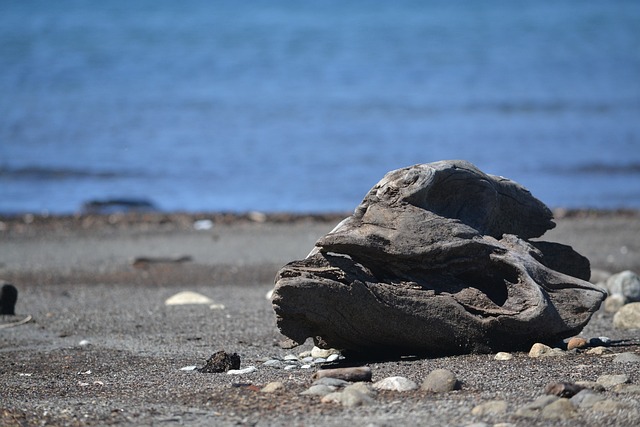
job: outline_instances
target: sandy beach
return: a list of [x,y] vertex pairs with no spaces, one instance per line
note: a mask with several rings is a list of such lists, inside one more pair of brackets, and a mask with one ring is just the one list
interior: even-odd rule
[[[448,393],[379,391],[371,404],[349,408],[300,393],[309,388],[319,364],[307,369],[284,370],[263,366],[264,361],[312,349],[313,342],[292,350],[282,349],[271,303],[266,297],[278,269],[291,260],[304,258],[319,237],[328,232],[344,215],[119,214],[108,216],[93,216],[0,218],[0,279],[14,284],[20,291],[15,316],[0,316],[0,334],[0,425],[349,425],[515,425],[635,426],[640,415],[640,394],[609,390],[600,393],[619,404],[614,411],[583,409],[571,417],[553,419],[516,416],[517,409],[541,396],[549,382],[595,381],[601,375],[626,374],[631,384],[640,385],[640,365],[613,363],[613,355],[624,352],[640,354],[640,331],[614,329],[611,313],[597,312],[580,336],[587,338],[606,336],[615,342],[603,356],[575,350],[563,356],[532,359],[523,351],[507,362],[494,360],[494,355],[466,355],[452,357],[363,362],[372,369],[374,382],[389,376],[404,376],[420,384],[430,371],[443,367],[456,373],[462,389]],[[603,275],[628,270],[640,272],[640,212],[555,211],[557,227],[539,239],[570,245],[590,260],[594,280]],[[209,374],[180,369],[187,366],[201,366],[219,349],[239,354],[242,367],[255,366],[259,369],[243,375]],[[164,300],[181,291],[194,291],[209,297],[217,305],[166,306]],[[508,402],[505,413],[478,415],[471,412],[477,405],[497,399]],[[267,383],[281,381],[285,387],[271,394],[260,391]],[[26,324],[8,325],[30,317]]]

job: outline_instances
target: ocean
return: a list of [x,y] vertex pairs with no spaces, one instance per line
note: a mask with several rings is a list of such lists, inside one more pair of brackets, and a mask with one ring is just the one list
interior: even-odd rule
[[550,207],[607,209],[640,208],[640,2],[636,0],[476,1],[421,0],[375,1],[310,1],[114,0],[99,2],[80,0],[7,0],[0,2],[0,214],[34,213],[65,214],[78,212],[91,200],[128,199],[148,201],[160,211],[296,212],[301,213],[351,211],[386,172],[409,165],[447,159],[466,159],[485,172],[517,180]]

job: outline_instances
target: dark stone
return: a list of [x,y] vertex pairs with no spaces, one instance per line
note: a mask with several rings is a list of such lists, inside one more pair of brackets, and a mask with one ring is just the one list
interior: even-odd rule
[[15,315],[15,307],[17,300],[18,295],[18,291],[15,286],[7,283],[2,286],[0,290],[0,315]]
[[572,397],[585,388],[574,383],[564,382],[556,382],[554,383],[549,383],[545,388],[545,393],[549,395],[554,395],[559,397],[568,398]]
[[149,212],[157,210],[155,206],[151,201],[143,199],[132,199],[125,198],[121,199],[92,200],[83,204],[82,209],[83,213],[92,214],[108,214],[124,212]]
[[354,213],[316,243],[316,247],[306,259],[289,263],[278,272],[272,301],[279,329],[294,344],[302,344],[310,336],[318,347],[331,347],[374,357],[384,354],[424,354],[429,355],[526,350],[535,342],[552,343],[576,335],[598,308],[605,295],[603,291],[587,281],[590,275],[588,260],[566,245],[528,240],[554,227],[550,210],[520,185],[505,178],[485,174],[466,161],[445,161],[414,166],[390,172],[369,192]]
[[241,361],[239,355],[236,353],[230,354],[224,351],[218,351],[211,356],[203,367],[198,369],[199,372],[208,373],[219,373],[226,372],[230,370],[236,370],[240,368]]

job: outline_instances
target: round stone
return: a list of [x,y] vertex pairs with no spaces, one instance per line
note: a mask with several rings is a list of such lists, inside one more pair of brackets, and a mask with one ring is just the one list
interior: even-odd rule
[[511,353],[505,352],[498,352],[495,356],[494,358],[495,360],[504,361],[513,359],[513,355]]
[[585,338],[579,337],[572,337],[567,343],[567,350],[580,349],[584,348],[588,346],[588,342]]
[[373,388],[381,390],[390,390],[403,392],[404,391],[409,391],[417,389],[418,385],[413,381],[407,378],[400,376],[391,376],[383,379],[373,384]]
[[421,389],[427,391],[442,393],[452,391],[459,388],[459,383],[454,373],[445,369],[436,369],[429,374],[424,380]]
[[508,405],[506,401],[502,400],[495,400],[493,401],[489,401],[476,406],[472,409],[471,413],[476,416],[494,415],[498,415],[505,414],[507,411]]
[[608,279],[606,283],[608,289],[611,295],[619,294],[623,296],[627,302],[640,302],[640,276],[632,271],[627,270],[616,274],[615,274]]
[[261,389],[261,392],[266,393],[272,393],[277,391],[284,390],[284,385],[282,382],[276,381],[275,382],[271,382]]
[[618,310],[614,316],[613,323],[616,328],[629,330],[632,329],[640,329],[640,302],[636,302],[627,304]]
[[623,384],[629,382],[628,376],[624,374],[619,374],[615,375],[602,375],[597,378],[596,382],[601,385],[607,389],[611,388],[619,384]]

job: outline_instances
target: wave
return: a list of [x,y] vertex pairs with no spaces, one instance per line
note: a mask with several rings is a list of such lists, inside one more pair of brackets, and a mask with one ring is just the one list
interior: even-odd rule
[[565,174],[602,175],[635,175],[640,174],[640,162],[634,162],[625,164],[592,162],[593,163],[588,163],[571,166],[559,166],[546,168],[545,172]]
[[16,168],[0,166],[0,179],[17,180],[44,180],[48,181],[55,180],[63,180],[83,178],[104,179],[112,179],[120,177],[129,177],[135,175],[128,172],[120,171],[98,170],[67,168],[63,167],[59,168],[55,167],[29,166]]

